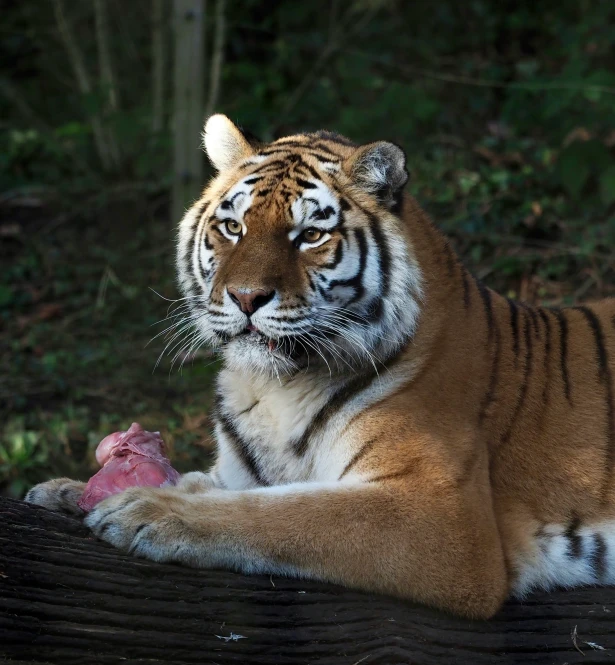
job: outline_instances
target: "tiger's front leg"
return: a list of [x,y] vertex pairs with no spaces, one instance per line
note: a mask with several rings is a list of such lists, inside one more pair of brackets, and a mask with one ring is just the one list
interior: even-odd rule
[[299,484],[239,491],[212,490],[206,493],[190,494],[174,489],[134,488],[100,503],[85,520],[98,536],[116,546],[152,560],[181,563],[196,567],[224,567],[248,573],[271,573],[305,577],[407,598],[468,616],[489,617],[497,610],[507,594],[507,577],[498,533],[488,500],[477,491],[438,490],[430,495],[418,494],[399,483]]
[[82,495],[85,489],[86,483],[65,478],[59,478],[37,484],[29,490],[24,499],[26,502],[41,506],[55,512],[76,516],[83,516],[84,512],[78,505],[78,501]]
[[[66,478],[59,478],[37,484],[29,490],[24,499],[26,502],[41,506],[51,511],[81,517],[86,513],[77,505],[86,487],[86,483]],[[180,490],[189,494],[204,492],[217,486],[215,478],[210,473],[193,472],[183,475],[176,487]]]

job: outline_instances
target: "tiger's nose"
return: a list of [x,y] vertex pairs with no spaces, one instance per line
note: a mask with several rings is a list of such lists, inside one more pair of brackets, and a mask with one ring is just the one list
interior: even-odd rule
[[250,315],[269,302],[273,297],[276,291],[272,290],[267,291],[261,288],[253,290],[245,289],[237,289],[233,287],[227,287],[227,291],[230,297],[243,313]]

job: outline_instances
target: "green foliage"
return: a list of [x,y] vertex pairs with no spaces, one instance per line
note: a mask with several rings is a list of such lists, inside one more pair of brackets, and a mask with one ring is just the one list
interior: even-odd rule
[[24,417],[20,416],[12,419],[5,425],[0,446],[0,483],[8,485],[8,493],[14,496],[21,496],[40,476],[40,468],[46,465],[49,455],[40,442],[41,437],[40,432],[24,429]]

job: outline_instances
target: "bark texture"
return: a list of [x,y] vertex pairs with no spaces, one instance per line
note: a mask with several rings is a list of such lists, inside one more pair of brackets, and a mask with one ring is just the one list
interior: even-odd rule
[[197,571],[172,565],[162,565],[131,558],[96,540],[80,522],[18,501],[0,498],[0,663],[38,663],[81,665],[149,663],[214,665],[239,664],[413,665],[453,663],[461,665],[615,663],[615,591],[611,589],[587,589],[532,596],[523,603],[511,602],[490,622],[473,622],[452,617],[402,601],[355,592],[331,585],[274,577],[250,577],[223,571]]

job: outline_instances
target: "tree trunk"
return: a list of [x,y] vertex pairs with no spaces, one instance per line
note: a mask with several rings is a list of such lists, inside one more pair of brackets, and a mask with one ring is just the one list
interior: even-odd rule
[[174,0],[175,56],[174,79],[175,88],[174,97],[174,160],[173,221],[178,222],[185,210],[198,196],[203,186],[203,156],[200,145],[200,137],[203,129],[204,117],[204,24],[205,0]]
[[209,79],[209,87],[206,114],[206,118],[215,112],[219,97],[221,73],[224,56],[224,48],[226,28],[225,21],[225,8],[226,0],[216,0],[215,11],[214,34],[214,40]]
[[162,131],[164,124],[164,103],[165,81],[166,50],[165,29],[164,21],[165,15],[165,0],[153,0],[152,11],[152,129],[153,133],[158,133]]
[[[53,0],[54,12],[60,37],[63,42],[80,91],[85,96],[90,96],[94,90],[85,64],[85,60],[72,29],[66,17],[62,0]],[[109,140],[99,113],[95,113],[91,119],[93,135],[97,150],[103,169],[108,171],[115,167],[114,156],[108,144]]]
[[[94,0],[94,5],[97,49],[98,53],[99,77],[100,84],[106,96],[106,105],[104,116],[109,112],[114,113],[119,110],[119,92],[112,65],[109,44],[109,33],[107,0]],[[119,165],[121,161],[120,150],[113,130],[107,123],[105,129],[109,151],[115,166]]]
[[95,539],[79,521],[10,499],[0,499],[0,663],[78,665],[157,663],[172,665],[238,664],[409,665],[595,664],[615,662],[615,592],[611,589],[589,589],[532,596],[523,603],[508,603],[495,619],[485,622],[463,620],[387,597],[369,595],[326,584],[269,576],[248,576],[222,571],[197,570],[134,559]]

